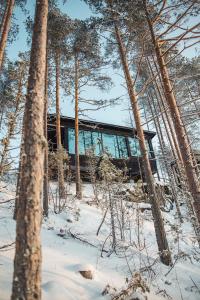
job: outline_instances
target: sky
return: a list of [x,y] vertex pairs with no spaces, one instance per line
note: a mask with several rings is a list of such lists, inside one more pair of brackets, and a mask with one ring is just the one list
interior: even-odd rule
[[[106,71],[107,75],[111,75],[110,76],[114,84],[112,88],[109,92],[104,93],[96,89],[86,88],[84,92],[81,96],[83,96],[89,99],[93,98],[98,99],[108,99],[117,97],[125,94],[124,100],[118,105],[113,107],[100,110],[93,112],[88,115],[90,119],[91,118],[100,122],[113,123],[113,124],[126,125],[130,122],[130,114],[128,110],[129,102],[128,96],[126,91],[124,85],[123,75],[121,70],[114,71],[110,66]],[[25,21],[27,17],[21,9],[17,7],[14,12],[15,20],[19,27],[19,33],[16,40],[12,44],[8,45],[7,50],[8,55],[10,59],[17,59],[19,51],[25,51],[29,49],[27,45],[27,35],[25,27]],[[68,14],[71,18],[75,18],[84,19],[92,15],[92,13],[89,8],[84,1],[78,0],[67,0],[65,4],[60,0],[60,8],[62,12]],[[74,115],[74,105],[71,97],[66,97],[61,91],[61,114],[73,117]],[[27,4],[25,8],[28,10],[31,17],[34,17],[35,0],[27,0]],[[189,58],[194,54],[189,48],[186,54]],[[153,129],[150,124],[150,129]],[[145,126],[144,129],[148,129]]]
[[[102,122],[117,124],[122,125],[127,125],[130,121],[130,114],[128,111],[128,97],[126,96],[124,101],[117,105],[111,108],[102,109],[88,114],[89,118]],[[93,98],[100,99],[109,99],[117,97],[126,94],[123,84],[122,74],[120,70],[114,72],[112,68],[108,68],[106,72],[107,75],[110,75],[114,84],[112,88],[109,92],[102,92],[97,89],[87,88],[84,92],[83,96],[89,99]],[[14,12],[15,14],[15,21],[19,26],[19,33],[16,40],[11,44],[7,48],[7,52],[10,59],[17,59],[19,51],[25,51],[29,49],[27,45],[27,35],[25,27],[25,21],[27,17],[24,14],[20,8],[16,8]],[[87,5],[83,1],[77,0],[69,0],[64,4],[61,2],[60,8],[62,12],[68,14],[71,18],[75,18],[84,19],[90,16],[92,12]],[[65,96],[61,91],[61,113],[62,115],[74,117],[74,105],[71,98]],[[29,12],[32,18],[34,15],[35,0],[27,0],[26,8]]]

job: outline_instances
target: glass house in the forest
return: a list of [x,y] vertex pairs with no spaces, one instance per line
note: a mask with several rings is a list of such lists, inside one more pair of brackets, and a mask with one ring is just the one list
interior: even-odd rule
[[[103,153],[107,153],[110,157],[113,163],[120,168],[126,170],[129,176],[136,179],[141,177],[143,174],[142,162],[139,143],[136,130],[132,128],[85,120],[79,120],[79,147],[80,165],[81,175],[87,174],[91,152],[91,148],[98,162],[102,158]],[[75,170],[75,122],[74,118],[61,116],[61,134],[62,144],[70,156],[70,167],[72,171]],[[53,114],[48,116],[48,135],[49,151],[55,151],[57,147],[56,136],[56,116]],[[150,131],[145,131],[145,138],[152,170],[155,174],[157,170],[155,157],[152,144],[152,139],[155,135],[155,133]]]

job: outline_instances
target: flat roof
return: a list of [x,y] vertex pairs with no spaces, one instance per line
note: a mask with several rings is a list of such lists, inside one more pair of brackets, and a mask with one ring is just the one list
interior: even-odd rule
[[[107,123],[96,121],[87,120],[79,119],[79,122],[87,125],[94,125],[105,128],[111,128],[119,130],[126,131],[131,133],[132,131],[136,132],[136,129],[134,128],[129,127],[120,125],[118,125]],[[75,118],[71,117],[69,117],[61,115],[60,117],[62,121],[63,120],[75,121]],[[150,131],[144,130],[144,133],[149,135],[153,138],[156,134],[154,131]],[[52,118],[50,117],[56,118],[56,114],[48,114],[48,117]]]

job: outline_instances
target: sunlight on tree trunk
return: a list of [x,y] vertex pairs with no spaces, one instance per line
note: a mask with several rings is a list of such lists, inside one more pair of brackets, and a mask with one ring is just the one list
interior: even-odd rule
[[41,300],[41,242],[40,238],[41,220],[41,194],[44,164],[43,164],[44,150],[46,146],[46,141],[44,137],[43,119],[44,117],[44,99],[45,77],[46,49],[47,18],[48,12],[48,0],[37,0],[33,33],[28,84],[27,89],[27,93],[25,109],[24,130],[24,153],[21,174],[19,192],[19,200],[20,208],[17,213],[16,230],[16,249],[14,261],[14,267],[12,293],[11,300],[21,299],[32,300],[34,299]]
[[130,74],[123,44],[118,26],[117,26],[115,22],[115,29],[116,39],[119,47],[119,51],[126,81],[134,117],[136,126],[137,134],[139,139],[139,143],[142,155],[145,178],[148,188],[148,192],[151,204],[155,230],[158,247],[160,254],[160,258],[163,263],[167,265],[171,264],[171,255],[169,249],[165,231],[164,224],[159,206],[159,202],[158,201],[153,177],[146,147],[144,133],[141,125],[141,121],[137,98],[135,94],[133,82]]
[[3,58],[6,45],[7,40],[10,27],[11,19],[14,6],[15,0],[9,0],[7,6],[5,13],[5,18],[2,23],[2,33],[0,43],[0,70],[1,72],[3,62]]
[[163,56],[158,42],[156,39],[151,21],[149,18],[147,8],[146,11],[146,15],[152,40],[154,46],[157,59],[160,70],[161,75],[166,96],[166,100],[169,107],[175,130],[179,146],[181,153],[183,164],[187,178],[189,189],[194,200],[193,204],[197,219],[200,225],[200,189],[197,177],[196,176],[190,151],[190,148],[187,139],[186,133],[181,119],[180,112],[178,108],[172,86],[170,80],[168,70]]

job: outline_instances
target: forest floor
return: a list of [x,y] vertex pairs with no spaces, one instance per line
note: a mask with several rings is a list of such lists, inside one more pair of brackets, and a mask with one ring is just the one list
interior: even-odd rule
[[[109,214],[97,237],[96,233],[103,216],[102,209],[94,204],[91,184],[84,184],[83,195],[83,200],[79,201],[74,198],[74,185],[70,188],[71,198],[65,210],[60,213],[55,213],[52,204],[50,210],[49,219],[43,220],[42,229],[42,300],[89,300],[112,299],[111,295],[127,287],[127,282],[138,270],[150,289],[145,295],[151,300],[161,299],[188,300],[200,300],[200,251],[194,241],[194,234],[188,221],[180,226],[173,209],[168,213],[163,213],[165,219],[167,235],[172,252],[174,265],[169,267],[165,266],[159,261],[152,219],[150,209],[140,213],[139,228],[135,218],[138,205],[134,203],[127,203],[127,209],[132,223],[128,233],[129,241],[117,243],[116,253],[109,250],[111,245],[109,237],[110,231]],[[15,222],[12,218],[14,207],[14,201],[10,201],[0,205],[0,300],[6,300],[10,299],[12,280],[14,250],[15,232]],[[14,198],[15,194],[13,185],[0,182],[0,203]],[[78,272],[81,270],[91,270],[93,274],[93,280],[86,279]],[[109,285],[110,294],[102,295],[103,290]],[[145,299],[140,292],[137,299]],[[51,184],[51,190],[55,189],[55,183]],[[141,204],[138,206],[148,207],[148,204]],[[2,249],[2,246],[12,244],[8,247]]]

